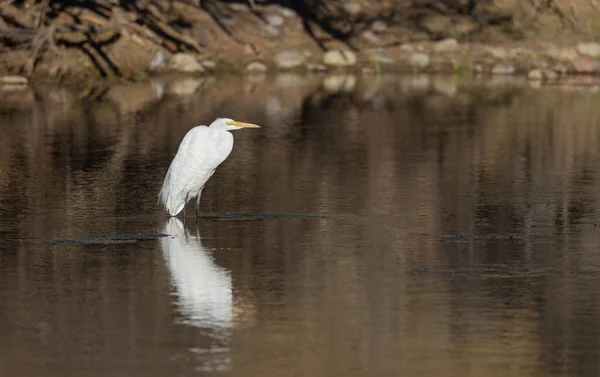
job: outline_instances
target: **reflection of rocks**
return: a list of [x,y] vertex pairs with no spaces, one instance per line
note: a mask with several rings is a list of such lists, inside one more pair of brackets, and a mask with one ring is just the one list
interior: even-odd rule
[[325,65],[321,64],[310,63],[308,64],[307,65],[307,69],[312,72],[323,72],[327,71],[327,67]]
[[486,87],[490,88],[497,87],[510,87],[526,85],[528,84],[527,78],[519,77],[511,75],[497,75],[495,76],[487,77],[483,78],[480,82]]
[[594,74],[600,72],[600,62],[593,58],[587,56],[583,56],[573,60],[572,65],[575,72],[581,74]]
[[400,80],[400,84],[403,91],[408,92],[424,92],[429,91],[430,79],[429,75],[423,74],[415,75],[404,77]]
[[291,73],[279,73],[275,78],[275,86],[288,89],[297,88],[304,86],[305,80],[299,74]]
[[543,80],[544,76],[541,70],[537,69],[536,69],[529,71],[527,76],[529,80],[534,81],[539,81]]
[[336,93],[341,92],[351,92],[355,88],[356,84],[356,77],[350,73],[346,75],[332,75],[328,76],[323,80],[322,85],[325,90]]
[[200,86],[203,80],[192,78],[181,78],[183,79],[178,79],[171,82],[167,85],[167,93],[178,96],[187,96],[195,93]]
[[0,76],[0,85],[27,85],[28,81],[26,77],[14,75],[8,75],[6,76]]
[[31,106],[35,98],[35,93],[30,89],[26,86],[0,85],[0,108],[16,109],[27,108]]
[[430,58],[427,54],[419,52],[415,52],[417,53],[412,53],[409,58],[409,63],[413,68],[422,69],[426,68],[429,66],[430,62]]
[[323,63],[330,66],[341,67],[349,67],[354,65],[357,63],[357,59],[356,54],[349,50],[331,50],[326,52],[323,56]]
[[454,76],[437,76],[432,79],[432,86],[435,91],[448,97],[453,97],[456,95],[457,89],[456,81]]
[[497,64],[492,68],[491,73],[494,75],[511,75],[515,73],[515,68],[513,64],[506,62],[502,62]]
[[147,107],[151,104],[157,102],[157,94],[151,82],[142,82],[138,83],[133,83],[125,85],[115,85],[110,87],[106,95],[106,99],[116,104],[120,112],[125,113],[133,113]]
[[0,85],[0,92],[5,92],[3,93],[12,92],[17,92],[26,91],[28,88],[28,86],[24,85]]

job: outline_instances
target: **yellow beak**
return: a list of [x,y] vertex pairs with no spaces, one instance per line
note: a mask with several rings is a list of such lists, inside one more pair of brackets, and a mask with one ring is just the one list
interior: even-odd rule
[[248,128],[261,128],[261,127],[255,124],[242,122],[234,121],[230,121],[226,124],[239,127]]

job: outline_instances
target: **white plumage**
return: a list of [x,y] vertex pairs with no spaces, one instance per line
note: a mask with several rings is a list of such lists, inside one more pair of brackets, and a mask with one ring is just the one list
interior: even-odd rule
[[185,226],[178,218],[170,218],[165,225],[164,232],[170,235],[161,239],[161,245],[171,274],[171,278],[178,297],[180,310],[190,324],[198,327],[211,328],[216,331],[228,329],[231,325],[233,302],[231,276],[229,271],[217,265],[214,260],[211,252],[203,246],[199,236],[194,237],[186,235]]
[[229,131],[237,130],[243,128],[261,128],[258,125],[235,121],[228,118],[218,118],[209,126],[198,126],[193,128],[185,135],[169,168],[159,194],[159,200],[171,216],[175,216],[182,211],[189,200],[196,197],[196,217],[199,218],[199,206],[202,189],[219,165],[228,157],[232,150],[234,141],[233,136]]

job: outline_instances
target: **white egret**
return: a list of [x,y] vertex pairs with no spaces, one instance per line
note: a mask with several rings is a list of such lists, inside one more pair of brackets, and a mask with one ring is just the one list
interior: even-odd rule
[[183,210],[183,216],[185,220],[185,206],[190,199],[196,197],[196,219],[200,216],[199,208],[202,189],[206,183],[214,173],[217,167],[228,157],[232,150],[234,141],[233,136],[229,131],[237,130],[243,128],[260,128],[260,126],[250,123],[240,122],[227,118],[218,118],[207,127],[202,125],[194,127],[185,135],[173,160],[168,170],[159,194],[159,199],[169,214],[175,216]]

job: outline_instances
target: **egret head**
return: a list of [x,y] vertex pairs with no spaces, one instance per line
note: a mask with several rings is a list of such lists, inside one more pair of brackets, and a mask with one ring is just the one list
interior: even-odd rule
[[219,129],[230,131],[237,130],[244,128],[260,128],[260,126],[254,124],[236,121],[232,119],[228,118],[217,118],[209,127]]

